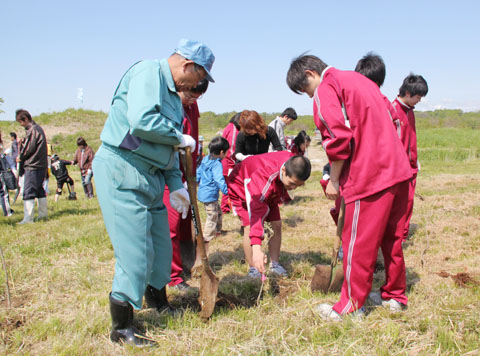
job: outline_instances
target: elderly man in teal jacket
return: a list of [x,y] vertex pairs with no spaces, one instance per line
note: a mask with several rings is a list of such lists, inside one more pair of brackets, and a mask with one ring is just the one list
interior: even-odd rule
[[190,136],[182,134],[183,109],[178,93],[195,87],[199,81],[205,78],[213,82],[210,72],[215,58],[211,50],[202,43],[188,40],[180,40],[178,47],[168,59],[142,61],[135,64],[123,75],[113,97],[109,114],[100,137],[102,142],[93,162],[93,168],[97,189],[97,193],[107,231],[113,245],[116,261],[114,278],[110,295],[110,309],[112,320],[111,341],[124,342],[140,347],[153,345],[154,341],[141,334],[133,325],[133,309],[141,309],[144,294],[148,306],[156,309],[160,312],[171,311],[166,295],[165,286],[170,280],[172,251],[168,224],[167,211],[162,201],[165,184],[170,188],[170,205],[185,216],[190,208],[188,194],[182,183],[177,149],[189,146],[195,149],[195,140]]

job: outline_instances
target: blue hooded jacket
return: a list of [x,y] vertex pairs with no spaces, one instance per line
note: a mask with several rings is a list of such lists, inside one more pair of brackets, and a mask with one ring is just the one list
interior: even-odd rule
[[202,161],[201,165],[197,168],[197,183],[199,183],[198,194],[198,199],[200,202],[207,203],[217,201],[219,197],[219,190],[221,190],[223,194],[228,194],[227,186],[223,174],[223,169],[220,158],[212,158],[208,154]]

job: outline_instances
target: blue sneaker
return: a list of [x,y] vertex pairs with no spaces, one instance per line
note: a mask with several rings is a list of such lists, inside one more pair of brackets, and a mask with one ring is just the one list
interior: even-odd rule
[[276,261],[272,261],[270,264],[270,272],[281,276],[287,276],[287,271]]
[[261,273],[254,267],[250,267],[248,272],[247,276],[251,278],[256,278],[260,279],[261,277]]

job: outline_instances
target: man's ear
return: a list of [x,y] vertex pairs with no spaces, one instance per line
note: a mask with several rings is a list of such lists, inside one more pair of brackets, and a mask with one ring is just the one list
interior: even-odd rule
[[185,73],[187,68],[189,64],[194,65],[194,62],[191,60],[185,59],[184,57],[182,64],[182,68]]

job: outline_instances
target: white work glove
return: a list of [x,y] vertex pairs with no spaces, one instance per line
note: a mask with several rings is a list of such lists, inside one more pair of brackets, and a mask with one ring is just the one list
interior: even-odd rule
[[242,161],[248,157],[252,156],[250,155],[245,155],[241,153],[237,153],[235,156],[235,157],[238,161]]
[[170,193],[170,204],[177,212],[182,214],[182,219],[186,219],[190,206],[190,201],[188,193],[186,189],[182,188],[180,189]]
[[[182,142],[176,147],[181,148],[190,147],[192,153],[195,152],[196,146],[196,142],[193,138],[192,136],[184,134],[182,137]],[[180,150],[181,153],[184,150]]]

